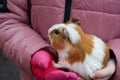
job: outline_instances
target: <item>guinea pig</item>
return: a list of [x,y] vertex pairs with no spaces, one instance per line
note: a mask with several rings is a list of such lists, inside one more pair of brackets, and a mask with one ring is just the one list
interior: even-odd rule
[[58,53],[58,61],[57,63],[53,62],[54,67],[59,68],[65,68],[69,69],[69,70],[77,73],[86,80],[91,80],[93,77],[93,72],[96,70],[101,69],[105,67],[110,58],[110,49],[108,45],[101,39],[94,35],[90,34],[84,33],[80,26],[77,22],[77,20],[73,19],[65,23],[56,24],[51,27],[48,31],[48,35],[51,43],[51,45]]

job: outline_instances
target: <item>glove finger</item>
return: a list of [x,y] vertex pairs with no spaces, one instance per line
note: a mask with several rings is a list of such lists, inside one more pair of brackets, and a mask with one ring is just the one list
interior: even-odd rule
[[71,72],[57,71],[53,71],[49,73],[46,75],[46,80],[80,80],[80,78],[78,78],[76,74]]
[[49,53],[45,51],[40,51],[36,53],[33,57],[33,61],[42,69],[46,69],[48,65],[48,63],[49,63],[51,58],[50,53]]
[[67,80],[83,80],[81,78],[77,76],[78,75],[72,72],[69,72],[68,75],[69,75],[69,79]]

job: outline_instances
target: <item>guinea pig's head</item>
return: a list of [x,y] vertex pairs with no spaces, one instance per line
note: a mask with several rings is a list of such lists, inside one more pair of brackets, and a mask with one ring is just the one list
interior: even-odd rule
[[51,27],[48,31],[48,35],[53,48],[57,50],[62,50],[63,49],[68,45],[77,43],[80,39],[80,35],[76,28],[76,25],[72,23],[70,24],[60,23],[62,24],[56,24]]

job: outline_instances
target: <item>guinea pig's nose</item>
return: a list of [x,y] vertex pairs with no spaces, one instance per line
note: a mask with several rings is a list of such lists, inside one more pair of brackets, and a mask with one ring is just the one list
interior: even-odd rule
[[65,34],[66,28],[62,28],[64,27],[60,28],[60,30],[63,34],[64,32]]

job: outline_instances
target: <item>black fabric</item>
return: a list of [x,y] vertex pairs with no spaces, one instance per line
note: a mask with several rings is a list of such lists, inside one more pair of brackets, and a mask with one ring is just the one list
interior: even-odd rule
[[9,10],[7,8],[7,0],[0,0],[0,12],[9,12]]
[[117,62],[116,57],[112,49],[110,49],[110,58],[114,60],[115,60],[116,64]]
[[28,0],[28,15],[29,25],[31,25],[31,0]]
[[66,0],[65,7],[64,18],[64,22],[66,22],[70,19],[71,7],[72,0]]

